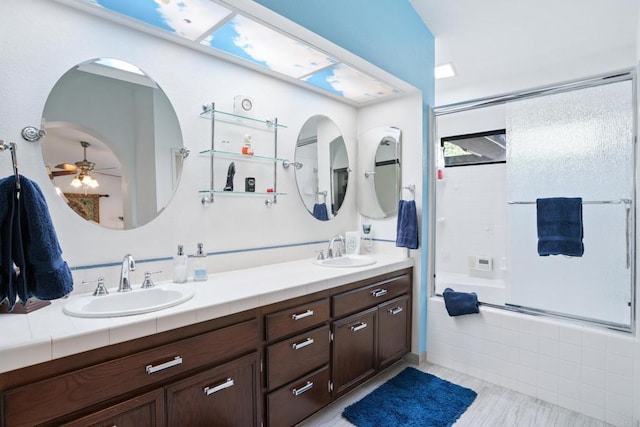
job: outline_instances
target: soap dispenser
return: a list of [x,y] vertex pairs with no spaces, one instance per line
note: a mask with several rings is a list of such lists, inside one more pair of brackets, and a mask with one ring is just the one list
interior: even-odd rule
[[183,245],[178,245],[178,250],[177,254],[174,258],[174,276],[173,281],[176,283],[183,283],[187,282],[188,270],[188,257],[184,253],[183,249]]
[[205,281],[208,277],[206,265],[206,255],[203,250],[203,244],[198,242],[197,247],[197,253],[193,256],[194,270],[194,281]]

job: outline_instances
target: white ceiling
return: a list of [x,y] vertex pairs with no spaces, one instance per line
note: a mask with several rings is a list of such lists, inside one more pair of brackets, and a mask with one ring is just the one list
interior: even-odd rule
[[453,61],[458,77],[436,81],[436,104],[439,105],[539,86],[616,70],[635,65],[639,0],[409,0],[435,37],[435,65]]

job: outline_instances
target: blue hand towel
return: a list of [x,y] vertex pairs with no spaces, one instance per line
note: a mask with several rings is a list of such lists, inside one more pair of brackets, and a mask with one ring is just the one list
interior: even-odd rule
[[[24,305],[31,296],[44,300],[48,300],[63,297],[73,290],[73,282],[71,272],[67,264],[61,257],[62,252],[60,248],[44,197],[37,184],[20,175],[21,190],[18,198],[15,186],[15,177],[11,176],[0,181],[0,263],[0,301],[7,299],[11,310],[18,296]],[[14,268],[14,263],[18,267],[19,275]]]
[[418,219],[417,217],[415,201],[413,200],[406,201],[401,199],[399,202],[397,218],[397,228],[396,247],[406,247],[410,249],[417,249],[419,245]]
[[536,200],[537,210],[538,255],[542,256],[557,255],[565,255],[575,257],[581,257],[584,252],[583,237],[582,198],[558,198],[542,198]]
[[443,296],[447,312],[450,317],[476,313],[479,313],[478,297],[475,292],[466,293],[464,292],[457,292],[450,288],[446,288],[443,292]]
[[322,221],[326,221],[329,219],[327,210],[326,205],[325,203],[315,203],[313,209],[313,216],[317,219]]

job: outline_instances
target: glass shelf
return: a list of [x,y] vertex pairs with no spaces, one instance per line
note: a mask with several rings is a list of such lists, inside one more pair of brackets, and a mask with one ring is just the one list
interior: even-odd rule
[[253,155],[248,155],[236,152],[232,152],[219,150],[208,150],[200,151],[199,154],[203,155],[214,156],[218,156],[230,158],[237,158],[245,160],[251,160],[267,162],[273,162],[284,161],[288,159],[267,156]]
[[211,193],[219,195],[243,196],[252,196],[256,195],[261,196],[274,196],[272,195],[284,196],[288,193],[278,192],[259,192],[233,191],[213,190],[215,191],[207,190],[200,190],[199,193],[202,194],[211,194]]
[[279,123],[276,125],[275,121],[269,120],[263,120],[218,110],[212,110],[210,106],[203,106],[203,112],[199,115],[204,118],[210,119],[214,116],[215,121],[220,121],[233,124],[268,130],[276,128],[287,128],[287,126]]

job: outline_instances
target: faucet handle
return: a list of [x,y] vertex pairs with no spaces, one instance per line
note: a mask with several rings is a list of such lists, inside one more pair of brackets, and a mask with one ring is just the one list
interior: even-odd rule
[[144,278],[143,282],[141,286],[141,289],[147,289],[155,287],[155,285],[152,280],[150,276],[153,274],[161,273],[163,271],[161,270],[153,272],[148,272],[148,271],[144,273]]
[[82,284],[85,285],[97,282],[97,286],[93,293],[93,296],[100,296],[109,294],[109,293],[104,283],[104,277],[100,277],[96,280],[86,281],[82,281]]
[[318,252],[317,260],[324,260],[325,258],[323,250],[316,251]]

